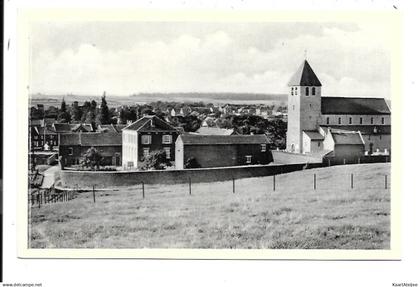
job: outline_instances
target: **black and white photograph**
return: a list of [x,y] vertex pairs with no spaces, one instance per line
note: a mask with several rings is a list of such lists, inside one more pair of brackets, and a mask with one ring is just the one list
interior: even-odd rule
[[28,249],[128,249],[158,248],[197,249],[305,249],[390,250],[391,223],[392,108],[390,35],[381,23],[349,21],[265,22],[95,21],[33,21],[28,29],[28,130],[27,169]]
[[13,0],[5,2],[3,52],[5,63],[2,114],[3,154],[1,186],[2,252],[1,286],[15,287],[80,286],[326,286],[417,287],[420,282],[417,269],[419,258],[419,193],[417,145],[420,141],[417,124],[419,80],[418,5],[404,1],[319,1],[227,0],[223,1],[157,0],[81,1]]

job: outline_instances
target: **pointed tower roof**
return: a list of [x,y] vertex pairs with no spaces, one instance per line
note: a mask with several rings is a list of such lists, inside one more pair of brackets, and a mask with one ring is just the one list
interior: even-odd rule
[[290,86],[322,86],[321,82],[319,80],[316,75],[307,61],[308,60],[304,60],[304,61],[296,72],[292,77],[288,84]]

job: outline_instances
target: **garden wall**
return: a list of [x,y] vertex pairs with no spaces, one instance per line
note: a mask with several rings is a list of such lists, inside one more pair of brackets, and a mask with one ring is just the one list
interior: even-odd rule
[[305,154],[296,153],[292,153],[284,151],[272,151],[273,159],[274,163],[277,164],[281,164],[308,163],[318,163],[322,162],[322,156],[313,156]]
[[60,177],[61,187],[75,188],[77,184],[79,189],[87,188],[92,188],[93,184],[97,188],[106,188],[123,186],[138,185],[144,182],[144,184],[166,184],[187,183],[191,179],[191,183],[198,182],[208,182],[225,181],[234,179],[264,176],[290,172],[300,170],[304,167],[309,168],[321,167],[323,164],[304,164],[272,165],[254,166],[243,166],[216,168],[208,168],[158,171],[89,171],[82,171],[60,170]]

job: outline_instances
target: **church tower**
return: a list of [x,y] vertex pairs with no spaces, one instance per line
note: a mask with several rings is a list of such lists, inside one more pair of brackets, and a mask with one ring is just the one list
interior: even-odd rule
[[309,64],[306,59],[305,60],[291,79],[288,84],[289,88],[288,103],[288,115],[287,144],[286,151],[293,152],[302,153],[302,131],[316,131],[318,130],[321,118],[321,83]]

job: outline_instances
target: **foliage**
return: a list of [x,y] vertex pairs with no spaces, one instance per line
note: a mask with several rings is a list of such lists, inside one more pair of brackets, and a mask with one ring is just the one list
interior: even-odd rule
[[71,112],[71,118],[72,122],[80,122],[83,114],[83,110],[81,108],[78,103],[78,101],[74,101],[72,105]]
[[169,117],[169,124],[170,124],[175,127],[182,127],[185,132],[194,132],[199,129],[201,125],[201,121],[197,116],[193,115],[189,115],[185,116],[181,116]]
[[186,160],[185,168],[201,168],[201,165],[197,162],[196,158],[192,157],[191,157]]
[[171,166],[170,160],[166,158],[166,154],[164,150],[158,150],[150,153],[149,156],[145,157],[141,163],[140,168],[144,170],[148,170],[152,169],[156,170],[160,170],[167,169],[165,168]]
[[99,169],[99,168],[102,164],[102,157],[100,153],[93,147],[92,147],[87,150],[87,151],[83,156],[82,161],[82,165],[83,167],[87,167],[91,169]]
[[277,147],[281,149],[285,149],[285,141],[287,128],[287,124],[283,120],[279,118],[275,118],[272,120],[265,119],[262,117],[254,115],[228,115],[217,120],[216,123],[220,128],[234,129],[236,133],[241,134],[266,134],[272,142],[274,147]]
[[111,122],[111,115],[109,109],[107,105],[105,91],[101,99],[101,104],[99,110],[98,119],[97,123],[102,124],[110,124]]
[[69,112],[67,110],[66,104],[64,98],[62,100],[61,107],[59,111],[57,120],[61,123],[69,123],[71,120],[71,116]]

